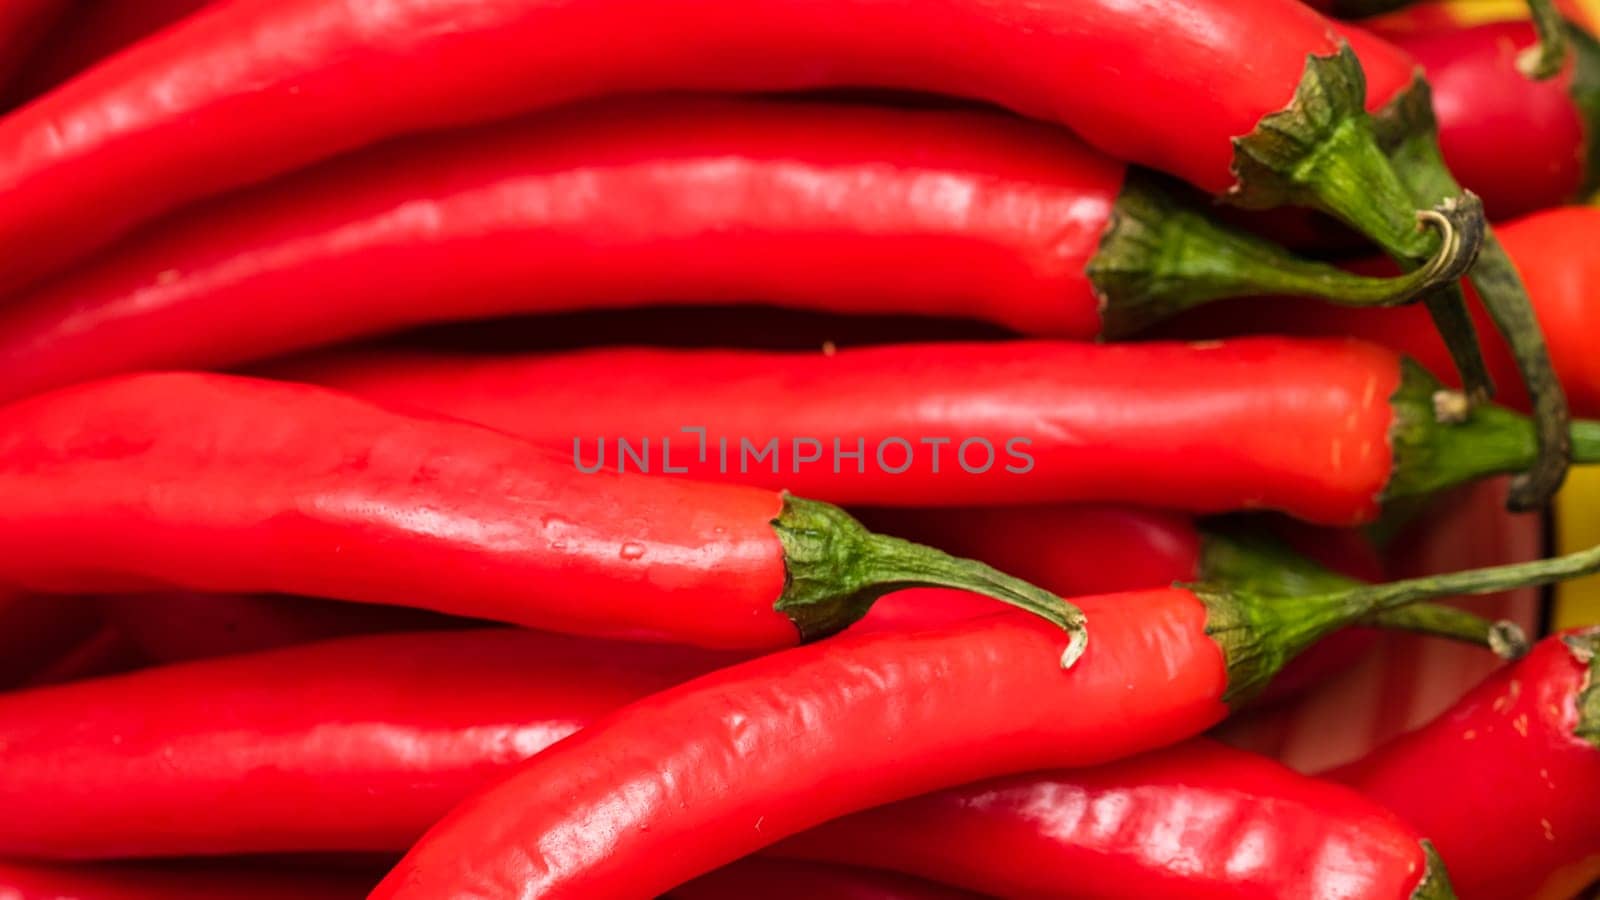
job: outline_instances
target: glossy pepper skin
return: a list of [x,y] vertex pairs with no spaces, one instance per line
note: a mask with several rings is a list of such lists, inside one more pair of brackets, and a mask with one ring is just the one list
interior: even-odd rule
[[1286,662],[1327,634],[1356,620],[1423,600],[1553,581],[1600,570],[1600,548],[1557,559],[1392,584],[1288,595],[1252,581],[1094,596],[1081,601],[1095,637],[1077,664],[1063,671],[1057,660],[1068,635],[1015,611],[911,632],[847,636],[733,665],[625,707],[526,762],[504,781],[466,801],[431,829],[374,892],[374,898],[456,896],[648,896],[841,814],[984,778],[1046,768],[1094,765],[1174,743],[1214,724],[1232,704],[1256,695]]
[[[1600,291],[1600,261],[1592,251],[1600,237],[1600,210],[1580,205],[1543,211],[1499,226],[1496,230],[1508,254],[1517,263],[1544,331],[1553,362],[1576,415],[1600,417],[1600,359],[1592,350],[1592,335],[1600,332],[1600,307],[1591,301]],[[1384,345],[1415,359],[1447,381],[1454,381],[1449,354],[1420,309],[1340,310],[1292,298],[1265,300],[1229,300],[1187,313],[1163,329],[1163,335],[1205,338],[1248,333],[1303,335],[1349,335]],[[1516,376],[1516,367],[1504,343],[1490,334],[1486,315],[1477,303],[1473,304],[1484,340],[1484,356],[1501,390],[1500,399],[1511,407],[1527,408],[1527,396]]]
[[691,649],[605,642],[506,629],[414,633],[347,638],[272,651],[162,667],[56,687],[0,695],[0,788],[10,814],[0,818],[0,854],[13,857],[90,859],[311,851],[394,851],[402,849],[458,801],[524,759],[621,705],[729,662],[731,656]]
[[[600,462],[599,440],[606,438],[605,471],[639,466],[619,456],[620,437],[636,452],[648,437],[654,472],[662,472],[661,438],[670,439],[670,463],[690,477],[776,484],[841,503],[921,506],[1058,502],[1120,502],[1206,512],[1267,507],[1325,525],[1369,521],[1383,498],[1464,479],[1453,467],[1481,468],[1491,455],[1517,448],[1499,472],[1528,465],[1531,430],[1489,406],[1461,427],[1435,423],[1430,389],[1390,350],[1353,341],[1260,338],[1202,344],[1095,345],[1060,342],[904,345],[805,354],[617,349],[522,357],[333,356],[278,370],[385,403],[442,413],[517,434],[591,468]],[[1481,428],[1510,437],[1455,454],[1413,453],[1417,440],[1454,442]],[[864,446],[861,459],[834,456],[833,440],[847,453]],[[708,452],[700,459],[699,435],[684,428],[704,428]],[[768,440],[776,440],[777,455],[756,459]]]
[[1528,78],[1516,69],[1519,54],[1537,41],[1531,24],[1513,21],[1426,31],[1376,29],[1408,53],[1424,68],[1432,89],[1443,156],[1461,183],[1482,197],[1488,214],[1497,221],[1582,199],[1595,189],[1597,175],[1595,131],[1600,115],[1600,50],[1591,36],[1571,25],[1573,55],[1558,77],[1541,81]]
[[66,866],[0,861],[0,896],[10,900],[215,900],[221,896],[241,900],[284,900],[291,897],[306,900],[359,900],[371,884],[362,876],[343,873],[278,871],[266,867],[216,864],[187,864],[180,866],[125,865]]
[[1600,640],[1592,629],[1541,640],[1529,657],[1494,674],[1437,720],[1378,749],[1365,758],[1330,774],[1395,811],[1435,841],[1463,898],[1562,898],[1576,895],[1600,875],[1600,818],[1592,801],[1600,787],[1600,715],[1594,683],[1594,655]]
[[11,398],[100,376],[149,369],[222,366],[430,322],[654,304],[770,304],[819,312],[952,317],[985,321],[1026,334],[1077,339],[1125,336],[1184,308],[1225,295],[1303,294],[1362,304],[1395,302],[1434,280],[1455,280],[1443,262],[1422,279],[1361,279],[1218,226],[1145,174],[1093,151],[1059,129],[978,111],[888,109],[839,104],[656,98],[594,104],[531,119],[388,144],[200,207],[152,229],[0,308],[0,397]]
[[752,858],[734,863],[677,888],[666,894],[668,900],[748,900],[754,896],[768,900],[815,900],[822,897],[831,900],[977,900],[982,896],[955,888],[874,869],[770,859]]
[[[0,242],[9,248],[0,287],[11,287],[59,267],[176,207],[398,135],[491,120],[600,95],[671,90],[766,91],[842,86],[904,88],[990,101],[1028,116],[1064,124],[1109,155],[1166,171],[1217,194],[1235,185],[1233,140],[1292,102],[1311,55],[1333,56],[1341,47],[1327,20],[1296,0],[1092,2],[1041,4],[976,0],[817,3],[768,0],[730,10],[723,0],[678,3],[669,18],[645,0],[557,3],[546,0],[408,0],[371,7],[334,0],[239,0],[161,32],[77,78],[0,124]],[[1407,204],[1389,224],[1393,241],[1403,242],[1413,209]],[[1247,50],[1253,63],[1243,70],[1236,61]]]
[[48,593],[148,592],[164,588],[210,592],[264,592],[415,606],[448,613],[602,636],[754,649],[791,645],[845,627],[886,592],[919,584],[966,588],[1027,605],[1071,628],[1072,609],[1060,600],[978,564],[868,532],[836,508],[768,491],[635,476],[587,475],[526,442],[476,426],[391,412],[345,395],[306,386],[216,375],[161,374],[124,377],[36,397],[0,411],[1,581]]
[[1224,716],[1228,674],[1223,652],[1205,632],[1206,607],[1193,593],[1170,589],[1083,600],[1094,637],[1081,661],[1064,673],[1057,664],[1064,638],[1021,617],[1003,614],[926,631],[840,638],[733,666],[623,708],[525,763],[503,781],[461,804],[424,837],[371,895],[375,898],[473,895],[542,897],[652,896],[793,834],[845,813],[944,787],[1010,772],[1107,761],[1191,736]]
[[1452,896],[1437,860],[1430,860],[1421,835],[1392,812],[1342,786],[1301,775],[1270,759],[1202,739],[1103,766],[1018,775],[936,792],[834,820],[777,845],[768,852],[787,857],[881,867],[1004,897],[1074,898],[1181,897],[1205,900],[1300,897],[1414,898]]

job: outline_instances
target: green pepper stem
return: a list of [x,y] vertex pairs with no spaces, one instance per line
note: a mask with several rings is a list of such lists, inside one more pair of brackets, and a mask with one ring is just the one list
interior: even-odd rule
[[1073,666],[1086,649],[1085,617],[1079,608],[1050,593],[974,560],[958,558],[927,546],[871,532],[837,506],[784,494],[783,509],[771,523],[784,549],[786,585],[773,607],[790,618],[805,641],[833,634],[860,619],[877,599],[891,592],[916,587],[938,587],[964,590],[995,598],[1053,623],[1068,633],[1069,641],[1059,660],[1064,669]]
[[1101,336],[1112,340],[1128,336],[1179,312],[1225,297],[1276,295],[1308,296],[1347,306],[1394,306],[1458,282],[1475,259],[1483,235],[1481,203],[1448,201],[1416,213],[1418,230],[1431,229],[1439,235],[1437,251],[1420,267],[1397,277],[1364,277],[1326,263],[1304,259],[1263,238],[1224,225],[1175,197],[1163,179],[1138,168],[1130,169],[1097,251],[1085,269],[1101,301]]
[[1526,0],[1537,36],[1537,43],[1521,52],[1517,60],[1517,68],[1524,75],[1535,80],[1546,80],[1558,74],[1564,66],[1567,50],[1567,38],[1566,23],[1552,0]]
[[[1546,506],[1564,481],[1570,458],[1567,429],[1569,416],[1565,396],[1523,282],[1514,264],[1489,229],[1469,277],[1500,332],[1505,336],[1533,404],[1538,450],[1536,457],[1514,480],[1507,506],[1519,512]],[[1414,195],[1421,202],[1435,202],[1461,192],[1440,151],[1429,86],[1420,77],[1376,118],[1376,134]]]
[[1527,654],[1531,644],[1522,628],[1509,620],[1490,620],[1454,607],[1433,603],[1418,604],[1380,611],[1362,620],[1362,624],[1385,629],[1420,634],[1485,647],[1502,659],[1515,660]]
[[[1305,72],[1288,107],[1263,117],[1251,133],[1235,140],[1233,167],[1237,182],[1229,198],[1246,207],[1263,208],[1286,203],[1314,207],[1335,216],[1375,242],[1409,269],[1436,254],[1439,237],[1415,230],[1416,196],[1381,145],[1379,127],[1365,112],[1366,80],[1360,64],[1347,44],[1333,56],[1308,56]],[[1425,302],[1472,398],[1481,399],[1493,394],[1476,331],[1459,289],[1451,287],[1428,293]],[[1447,199],[1439,195],[1420,205],[1425,209]],[[1459,202],[1470,203],[1458,189]]]

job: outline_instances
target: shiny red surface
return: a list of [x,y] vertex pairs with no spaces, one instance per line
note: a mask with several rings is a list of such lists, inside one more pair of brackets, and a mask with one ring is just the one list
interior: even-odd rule
[[1527,658],[1497,672],[1437,720],[1390,743],[1331,776],[1357,788],[1402,816],[1435,842],[1462,899],[1569,898],[1600,876],[1600,813],[1593,800],[1600,792],[1600,749],[1573,734],[1577,721],[1576,695],[1587,685],[1587,669],[1556,636],[1541,641]]
[[1432,86],[1440,143],[1446,161],[1462,185],[1480,194],[1495,221],[1578,200],[1584,176],[1585,125],[1570,94],[1573,65],[1554,78],[1540,82],[1525,77],[1515,68],[1518,54],[1537,40],[1528,22],[1503,22],[1433,31],[1389,34],[1388,38],[1407,51],[1423,67]]
[[1409,900],[1426,869],[1419,835],[1395,815],[1348,788],[1303,776],[1268,758],[1199,740],[1100,767],[1019,775],[933,793],[838,819],[773,847],[776,855],[883,867],[1000,896],[1097,900],[1151,897],[1279,900],[1287,897]]
[[980,895],[893,873],[861,868],[767,859],[746,859],[724,867],[671,891],[667,896],[671,900],[794,900],[955,900],[976,900]]
[[0,397],[11,398],[103,375],[145,369],[223,366],[422,323],[655,303],[738,304],[761,302],[825,312],[976,318],[1037,335],[1090,339],[1100,332],[1098,300],[1085,274],[1120,190],[1125,167],[1081,145],[1068,133],[996,114],[769,101],[654,100],[592,105],[529,120],[391,144],[222,200],[145,231],[131,241],[0,308]]
[[8,900],[217,900],[224,897],[233,900],[360,900],[369,885],[361,876],[337,873],[276,871],[263,867],[212,865],[186,865],[182,867],[160,867],[145,865],[71,867],[0,861],[0,896]]
[[[1592,252],[1600,238],[1600,208],[1573,206],[1540,212],[1496,227],[1498,238],[1517,265],[1543,330],[1556,369],[1575,416],[1600,417],[1600,356],[1593,352],[1593,336],[1600,333],[1600,305],[1593,301],[1600,293],[1600,256]],[[1346,309],[1300,298],[1275,298],[1259,300],[1222,301],[1185,315],[1162,330],[1164,334],[1203,337],[1243,334],[1350,335],[1385,345],[1415,359],[1447,382],[1457,378],[1452,363],[1425,310],[1420,307],[1362,310]],[[1526,392],[1509,351],[1480,303],[1472,302],[1471,307],[1497,389],[1497,401],[1526,409]]]
[[1170,589],[1090,598],[1082,602],[1091,636],[1085,656],[1068,672],[1058,666],[1066,635],[1038,619],[1009,613],[921,632],[836,638],[733,666],[627,706],[532,759],[503,781],[462,804],[424,837],[375,892],[373,898],[471,895],[561,897],[650,896],[840,814],[1006,772],[1100,763],[1191,736],[1223,717],[1226,675],[1220,649],[1204,633],[1205,609],[1191,593]]
[[42,395],[0,411],[0,581],[47,593],[153,592],[173,588],[209,592],[281,593],[391,604],[581,633],[737,647],[786,646],[799,639],[790,619],[773,609],[786,580],[783,550],[770,524],[782,506],[778,494],[750,489],[635,476],[579,474],[567,461],[503,434],[474,426],[395,413],[322,389],[226,376],[173,374],[126,377]]
[[600,95],[662,90],[758,91],[843,86],[906,88],[985,100],[1071,128],[1108,154],[1172,172],[1214,193],[1231,186],[1231,140],[1289,102],[1310,53],[1331,53],[1336,44],[1328,21],[1296,0],[1095,0],[1051,4],[1004,0],[748,0],[679,0],[667,16],[655,0],[410,0],[357,5],[344,0],[237,0],[226,7],[188,20],[114,57],[0,124],[0,244],[7,247],[0,284],[8,287],[58,268],[164,211],[396,135],[484,121]]
[[522,760],[617,707],[727,662],[727,655],[682,648],[610,643],[507,629],[403,634],[350,638],[268,652],[169,666],[58,687],[0,695],[0,788],[7,814],[0,817],[0,856],[81,859],[327,850],[401,851],[464,796],[494,780]]
[[[609,470],[618,465],[617,438],[650,439],[659,473],[661,437],[671,439],[672,462],[693,477],[746,481],[845,504],[940,505],[1111,501],[1199,511],[1270,508],[1329,525],[1370,519],[1390,473],[1388,400],[1399,381],[1398,359],[1386,350],[1348,340],[1300,341],[1261,339],[1202,344],[1100,345],[1044,342],[908,345],[804,354],[614,349],[549,356],[467,357],[413,355],[338,356],[279,370],[389,403],[443,413],[522,435],[571,459],[577,437],[585,466],[596,463],[598,439],[607,438]],[[960,442],[983,438],[995,447],[995,463],[983,474],[969,474],[955,460]],[[779,440],[778,474],[767,461],[739,463],[740,440],[759,450],[772,437]],[[794,467],[796,438],[823,441],[823,461]],[[885,442],[898,436],[915,450],[909,470],[894,476],[876,464],[874,449],[883,446],[888,467],[903,464],[904,446]],[[863,439],[868,457],[833,468],[832,441],[848,451]],[[686,427],[707,427],[711,444],[703,462]],[[1012,439],[1035,460],[1031,472],[1007,472],[1026,463],[1005,453]],[[981,444],[970,446],[969,465],[980,469],[987,458]],[[945,439],[938,473],[926,439]],[[729,438],[728,472],[723,473],[717,438]]]

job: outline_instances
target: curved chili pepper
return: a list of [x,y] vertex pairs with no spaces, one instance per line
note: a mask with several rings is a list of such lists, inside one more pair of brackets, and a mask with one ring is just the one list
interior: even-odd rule
[[[1600,416],[1600,357],[1593,352],[1592,336],[1600,331],[1594,297],[1600,294],[1600,259],[1591,251],[1600,240],[1600,209],[1575,206],[1545,211],[1501,225],[1497,230],[1507,253],[1517,263],[1544,328],[1554,366],[1577,415]],[[1450,356],[1419,309],[1348,311],[1287,297],[1264,300],[1225,301],[1183,316],[1161,333],[1192,338],[1208,338],[1247,333],[1303,335],[1348,335],[1383,344],[1420,361],[1430,371],[1449,375]],[[1516,380],[1515,363],[1502,341],[1486,340],[1484,350],[1491,373],[1506,388],[1501,398],[1509,405],[1526,409],[1529,399]],[[1482,310],[1475,313],[1487,324]]]
[[[1167,0],[1135,7],[1109,0],[1051,4],[954,0],[931,3],[760,1],[729,10],[723,0],[679,2],[670,18],[638,0],[561,4],[514,0],[400,0],[373,10],[336,0],[239,0],[172,27],[95,68],[0,125],[0,288],[9,289],[59,268],[152,218],[187,203],[398,135],[491,120],[601,95],[678,90],[768,91],[841,86],[902,88],[983,100],[1067,126],[1109,155],[1159,169],[1248,205],[1313,204],[1335,213],[1403,259],[1433,257],[1442,240],[1416,229],[1416,206],[1374,143],[1359,63],[1325,18],[1294,0]],[[1348,39],[1358,52],[1375,39],[1356,33]],[[1235,64],[1248,51],[1250,67]]]
[[1331,776],[1369,794],[1433,838],[1463,897],[1571,897],[1600,877],[1600,821],[1593,800],[1600,788],[1600,690],[1594,689],[1600,633],[1592,629],[1544,639],[1527,658],[1494,674],[1433,723],[1391,742]]
[[382,635],[342,639],[247,655],[165,666],[123,675],[0,696],[0,792],[9,814],[0,818],[0,855],[76,859],[310,851],[396,851],[404,848],[449,808],[517,763],[617,707],[733,660],[729,655],[675,647],[611,643],[508,629]]
[[1481,196],[1488,212],[1495,221],[1586,198],[1600,186],[1600,140],[1593,139],[1600,124],[1600,45],[1578,25],[1568,25],[1573,60],[1555,80],[1530,81],[1516,69],[1517,55],[1537,40],[1532,26],[1525,22],[1499,22],[1423,32],[1375,28],[1421,63],[1431,85],[1442,153],[1460,182]]
[[748,859],[724,867],[669,892],[668,900],[748,900],[754,896],[771,900],[925,900],[976,900],[980,896],[959,889],[872,869],[766,859]]
[[370,886],[370,881],[358,875],[320,872],[285,872],[261,866],[228,866],[219,864],[59,866],[0,861],[0,896],[10,900],[215,900],[221,896],[236,900],[282,900],[293,897],[302,900],[359,900]]
[[1077,898],[1180,897],[1206,899],[1303,897],[1424,898],[1454,897],[1444,868],[1426,840],[1396,815],[1347,788],[1295,773],[1278,762],[1203,739],[1102,766],[1013,776],[928,794],[834,820],[776,845],[769,852],[783,857],[881,867],[1004,897]]
[[1064,672],[1054,662],[1066,637],[1029,617],[1009,613],[912,633],[848,636],[731,666],[624,707],[529,760],[501,783],[464,802],[425,835],[372,894],[373,898],[460,896],[649,896],[839,815],[973,780],[1024,771],[1104,763],[1192,736],[1224,717],[1229,705],[1256,693],[1286,661],[1330,631],[1375,612],[1430,598],[1544,582],[1600,569],[1600,547],[1571,557],[1295,598],[1220,585],[1096,596],[1081,601],[1095,636],[1078,666]]
[[[10,373],[0,391],[8,399],[94,377],[144,369],[223,366],[420,323],[647,303],[769,303],[832,312],[955,316],[992,322],[1024,333],[1080,339],[1123,336],[1189,306],[1227,295],[1301,294],[1363,304],[1391,303],[1461,277],[1467,258],[1442,258],[1399,279],[1358,278],[1326,264],[1302,261],[1259,239],[1224,229],[1173,199],[1151,176],[1109,160],[1055,129],[983,112],[881,109],[813,103],[654,100],[593,105],[528,121],[388,145],[211,205],[151,231],[0,310],[0,368]],[[1449,235],[1472,225],[1441,223]]]
[[[1484,406],[1461,423],[1440,423],[1435,414],[1437,384],[1416,366],[1381,348],[1347,340],[1313,341],[1260,338],[1204,344],[1096,345],[1046,342],[904,345],[804,354],[616,349],[537,357],[336,356],[279,370],[384,402],[442,413],[526,437],[585,468],[672,471],[693,477],[778,485],[840,503],[918,506],[1110,501],[1202,511],[1268,508],[1324,524],[1349,524],[1373,518],[1382,502],[1529,466],[1536,454],[1531,424],[1497,407]],[[1578,423],[1579,459],[1600,459],[1600,431]],[[624,439],[635,458],[618,458]],[[648,461],[637,458],[646,438]]]
[[360,605],[302,597],[170,592],[97,598],[97,605],[126,640],[148,659],[160,662],[177,662],[259,651],[345,636],[403,631],[438,630],[485,624],[404,607]]
[[[1510,346],[1521,383],[1527,388],[1532,403],[1539,453],[1528,469],[1514,477],[1506,503],[1515,512],[1545,507],[1564,480],[1571,457],[1568,411],[1565,396],[1522,277],[1492,230],[1485,229],[1481,250],[1468,275],[1489,315]],[[1362,65],[1370,77],[1368,102],[1383,109],[1377,114],[1377,136],[1415,198],[1429,203],[1445,203],[1463,191],[1441,156],[1429,85],[1420,75],[1416,62],[1396,47],[1373,38],[1362,48]],[[1455,366],[1462,371],[1469,397],[1477,399],[1484,372],[1462,367],[1468,334],[1474,330],[1469,319],[1465,322],[1441,319],[1439,304],[1429,301],[1436,325],[1442,325]],[[1541,27],[1543,57],[1547,62],[1555,44]],[[1451,315],[1467,316],[1462,302],[1445,303]],[[1448,288],[1434,296],[1461,295],[1458,288]],[[1485,364],[1479,352],[1469,356],[1479,366]],[[1361,30],[1347,25],[1341,31],[1348,36]]]
[[173,374],[132,376],[59,391],[0,409],[0,582],[52,593],[146,591],[162,587],[217,592],[268,592],[414,606],[461,615],[590,634],[740,648],[778,647],[826,635],[859,618],[882,594],[917,585],[957,587],[1021,605],[1073,632],[1075,649],[1084,638],[1077,612],[1058,598],[978,563],[869,532],[836,507],[774,492],[634,476],[586,475],[524,441],[475,426],[395,414],[353,398],[316,388],[225,376]]

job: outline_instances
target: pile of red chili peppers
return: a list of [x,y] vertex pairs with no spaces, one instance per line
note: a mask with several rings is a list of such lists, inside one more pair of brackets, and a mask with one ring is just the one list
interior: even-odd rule
[[[1529,20],[1465,23],[1440,3],[1370,0],[8,0],[0,4],[0,899],[23,900],[206,898],[1229,898],[1558,900],[1600,890],[1600,627],[1541,633],[1474,611],[1473,598],[1600,573],[1600,549],[1393,580],[1443,494],[1506,475],[1503,516],[1539,515],[1573,466],[1600,462],[1600,210],[1578,205],[1600,186],[1600,47],[1578,2],[1529,1]],[[1236,745],[1230,715],[1271,716],[1401,644],[1396,631],[1499,658],[1493,673],[1433,720],[1316,773]]]

